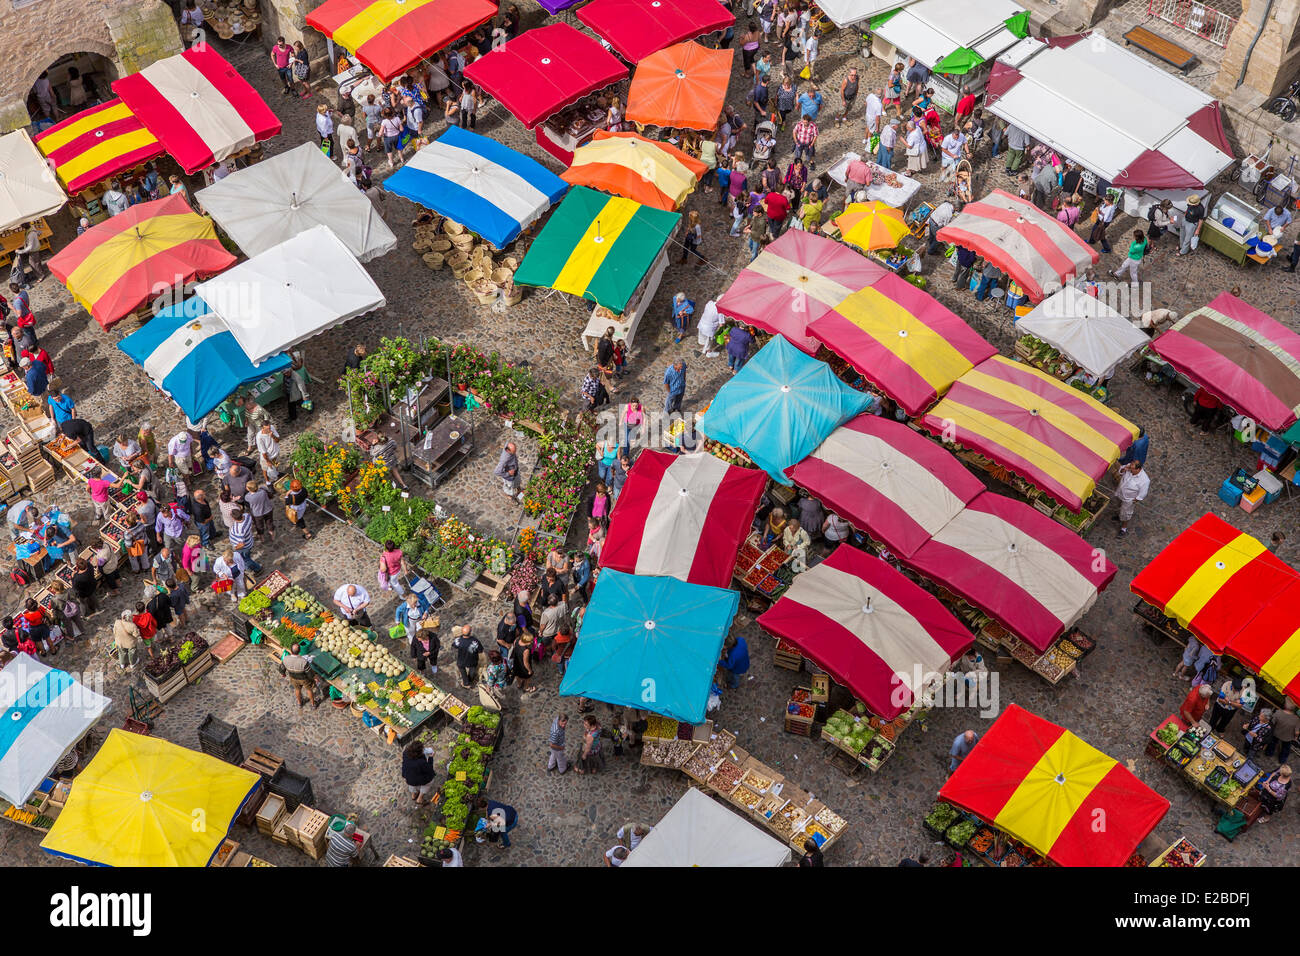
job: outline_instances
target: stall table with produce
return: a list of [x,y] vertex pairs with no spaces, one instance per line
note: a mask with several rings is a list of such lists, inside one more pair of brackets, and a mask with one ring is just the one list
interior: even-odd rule
[[738,552],[734,568],[733,580],[743,592],[774,602],[789,588],[794,579],[794,573],[789,566],[791,555],[775,544],[766,549],[760,548],[760,538],[756,531],[748,536]]
[[802,852],[804,840],[812,838],[822,850],[828,849],[843,833],[847,825],[844,819],[820,801],[736,745],[737,736],[726,730],[715,730],[710,721],[694,726],[653,714],[648,719],[641,759],[642,764],[679,770],[751,817],[793,848]]
[[1236,807],[1266,775],[1260,767],[1226,740],[1215,735],[1205,723],[1188,728],[1175,716],[1170,715],[1150,734],[1146,752],[1155,759],[1165,761],[1179,769],[1186,778],[1220,804],[1229,808]]
[[834,711],[821,730],[821,738],[832,749],[847,755],[854,763],[875,772],[895,753],[899,735],[915,722],[923,725],[929,709],[919,703],[895,719],[887,721],[868,713],[860,702],[853,713],[842,709]]

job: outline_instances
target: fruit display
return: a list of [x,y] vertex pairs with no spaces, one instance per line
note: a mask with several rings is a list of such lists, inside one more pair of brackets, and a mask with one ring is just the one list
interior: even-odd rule
[[278,598],[286,610],[314,617],[322,616],[326,609],[312,594],[295,585],[286,588]]
[[1022,644],[1012,650],[1012,656],[1018,661],[1028,667],[1033,668],[1037,663],[1040,657],[1042,656],[1040,652],[1028,644]]
[[691,741],[676,740],[667,742],[666,749],[666,758],[663,765],[672,768],[680,768],[685,764],[698,748],[698,745]]
[[1035,671],[1048,680],[1053,682],[1060,679],[1064,673],[1064,668],[1049,656],[1044,655],[1034,667]]
[[387,651],[370,641],[364,632],[340,620],[333,620],[322,623],[315,633],[315,641],[318,647],[331,653],[343,663],[345,667],[371,670],[387,677],[397,677],[407,674],[407,668]]
[[735,802],[743,806],[748,810],[755,811],[762,801],[762,796],[758,793],[743,785],[738,787],[730,794],[730,798]]
[[777,794],[767,794],[757,808],[756,813],[760,816],[769,821],[773,819],[776,815],[789,801]]
[[643,737],[664,740],[677,738],[677,721],[655,714],[650,714],[647,719],[647,728],[644,733]]
[[710,749],[703,745],[681,769],[695,780],[703,782],[708,780],[719,757]]
[[804,832],[816,842],[820,846],[831,839],[832,835],[827,828],[813,820],[809,822],[805,825]]
[[939,802],[932,806],[924,821],[927,827],[939,833],[945,832],[957,819],[959,815],[959,811],[951,805],[943,802]]
[[1070,658],[1077,659],[1082,656],[1083,651],[1070,641],[1062,639],[1056,646],[1056,649]]
[[999,865],[1005,867],[1018,867],[1026,865],[1026,860],[1019,852],[1011,852],[1002,859]]
[[804,719],[811,720],[815,716],[816,708],[811,704],[791,701],[787,705],[787,713],[793,716]]
[[772,822],[779,829],[794,832],[801,830],[808,817],[807,813],[801,808],[789,802],[777,813]]
[[278,570],[274,570],[257,590],[264,592],[273,600],[279,597],[287,591],[296,591],[309,597],[301,588],[291,587],[291,583],[288,577]]
[[1185,838],[1181,839],[1169,849],[1152,865],[1170,867],[1196,867],[1204,857],[1204,853],[1198,849]]
[[876,731],[866,723],[857,720],[846,711],[838,710],[831,715],[825,726],[825,733],[845,748],[856,754],[861,754],[876,735]]

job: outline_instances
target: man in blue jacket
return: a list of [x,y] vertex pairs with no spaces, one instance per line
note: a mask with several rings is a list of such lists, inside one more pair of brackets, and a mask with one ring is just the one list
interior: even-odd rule
[[739,687],[740,677],[748,670],[750,663],[747,643],[743,637],[729,635],[725,640],[719,666],[726,675],[727,686],[733,689]]
[[517,826],[518,818],[515,808],[481,796],[478,802],[478,810],[485,818],[489,818],[495,813],[499,811],[504,818],[505,824],[505,830],[500,832],[500,845],[505,848],[511,847],[509,833]]

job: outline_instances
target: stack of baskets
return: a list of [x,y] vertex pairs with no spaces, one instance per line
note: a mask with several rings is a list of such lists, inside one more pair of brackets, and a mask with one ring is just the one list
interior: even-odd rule
[[432,217],[425,221],[417,222],[414,227],[415,236],[413,247],[429,268],[436,271],[443,268],[452,249],[452,243],[439,232],[441,224],[438,219]]
[[438,221],[419,222],[415,226],[414,250],[422,255],[423,261],[433,270],[449,268],[454,277],[461,280],[481,304],[492,304],[501,300],[503,289],[505,305],[516,305],[522,298],[522,290],[514,285],[513,276],[518,266],[518,259],[511,254],[498,261],[493,260],[493,247],[479,240],[462,225],[446,218]]

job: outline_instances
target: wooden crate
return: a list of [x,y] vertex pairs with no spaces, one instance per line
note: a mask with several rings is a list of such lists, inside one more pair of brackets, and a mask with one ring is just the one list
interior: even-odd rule
[[242,850],[238,850],[233,855],[228,865],[229,868],[244,868],[249,866],[252,858],[251,854]]
[[216,663],[225,663],[247,646],[247,643],[232,632],[228,632],[225,636],[208,650]]
[[418,867],[421,865],[417,860],[407,857],[394,855],[390,855],[382,866],[387,867]]
[[800,717],[787,713],[785,716],[785,721],[784,728],[786,732],[807,737],[811,737],[814,723],[813,719]]
[[472,589],[487,596],[492,601],[498,600],[504,592],[508,582],[508,576],[500,576],[485,570],[478,574],[472,584]]
[[240,843],[226,838],[218,848],[212,859],[210,866],[215,867],[231,867],[235,856],[239,850]]
[[286,819],[282,816],[277,824],[271,834],[273,842],[279,845],[284,845],[295,846],[294,839],[287,825]]
[[209,650],[207,648],[181,667],[186,681],[191,684],[197,683],[204,674],[215,666],[215,662]]
[[145,687],[161,702],[165,702],[177,695],[187,684],[183,669],[178,669],[162,681],[158,683],[146,673],[144,677]]
[[245,760],[241,766],[245,769],[261,774],[268,780],[283,766],[284,760],[260,748],[256,748]]
[[319,859],[324,856],[327,840],[329,834],[328,827],[330,816],[318,810],[310,808],[310,816],[299,828],[300,849],[313,859]]
[[286,842],[296,848],[301,848],[301,837],[300,832],[301,828],[310,818],[314,811],[309,807],[300,804],[285,820]]
[[277,794],[268,793],[255,817],[257,827],[260,832],[273,836],[277,827],[282,821],[286,812],[285,800]]

